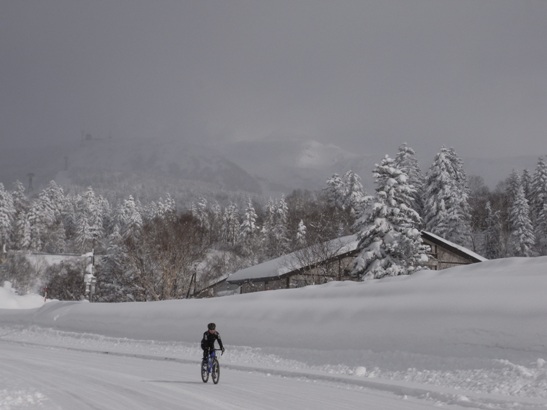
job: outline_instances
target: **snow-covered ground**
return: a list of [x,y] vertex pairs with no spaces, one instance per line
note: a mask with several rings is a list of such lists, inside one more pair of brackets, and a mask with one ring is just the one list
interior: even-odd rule
[[[196,408],[201,407],[235,409],[304,409],[361,408],[414,410],[426,408],[547,409],[547,257],[496,260],[442,271],[358,283],[340,282],[294,290],[272,291],[210,299],[118,304],[45,301],[39,296],[16,296],[7,288],[0,289],[0,409],[41,408],[51,409],[96,408],[113,410],[135,408]],[[200,358],[199,339],[209,321],[216,322],[227,349],[221,360],[222,372],[219,386],[205,385],[199,380],[198,363]],[[95,392],[86,404],[85,391]]]

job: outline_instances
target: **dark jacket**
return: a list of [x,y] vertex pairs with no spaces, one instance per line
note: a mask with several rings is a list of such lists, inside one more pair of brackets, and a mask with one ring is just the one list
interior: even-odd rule
[[216,330],[214,332],[210,332],[207,330],[203,335],[201,342],[201,348],[204,350],[210,350],[214,349],[214,345],[215,341],[218,341],[218,343],[221,349],[223,349],[223,344],[219,334]]

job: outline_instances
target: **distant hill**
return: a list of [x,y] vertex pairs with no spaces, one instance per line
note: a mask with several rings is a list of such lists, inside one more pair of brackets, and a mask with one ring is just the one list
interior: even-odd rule
[[159,143],[151,139],[97,139],[89,138],[71,145],[32,147],[25,149],[13,149],[10,153],[4,152],[0,155],[0,180],[10,189],[14,181],[19,180],[28,188],[30,181],[29,174],[32,173],[32,183],[35,192],[53,179],[66,188],[91,186],[98,192],[110,198],[122,198],[132,194],[142,200],[156,199],[169,193],[179,201],[185,202],[194,200],[199,195],[226,197],[230,195],[262,195],[264,182],[252,176],[239,166],[213,150],[205,147],[176,140]]
[[[357,153],[346,151],[332,144],[324,144],[309,140],[271,140],[269,141],[241,142],[228,145],[223,149],[223,153],[234,162],[239,164],[250,173],[267,179],[280,185],[292,188],[316,189],[324,187],[326,179],[334,173],[342,174],[349,170],[356,172],[360,177],[367,192],[372,193],[375,187],[374,179],[372,173],[376,163],[380,163],[384,155],[394,158],[398,152],[388,152],[383,155],[362,153]],[[525,156],[498,158],[462,158],[465,170],[468,176],[474,175],[481,176],[490,188],[494,189],[499,182],[507,178],[514,168],[519,171],[527,169],[533,174],[539,157],[546,154],[539,153],[538,156]],[[434,157],[424,159],[417,151],[417,155],[422,172],[426,172],[433,162]]]
[[229,144],[223,147],[223,153],[232,161],[240,165],[252,174],[276,184],[291,189],[308,189],[313,190],[323,188],[327,179],[334,173],[342,174],[351,169],[359,175],[365,185],[371,189],[373,184],[372,171],[375,163],[382,159],[375,156],[371,156],[356,154],[346,151],[333,144],[325,144],[310,140],[266,140],[264,141],[240,142]]
[[[381,161],[382,156],[348,152],[332,144],[325,144],[310,140],[273,140],[229,143],[210,147],[200,144],[184,142],[179,139],[161,142],[150,139],[99,139],[87,138],[72,144],[53,145],[5,150],[0,151],[0,181],[9,189],[17,178],[27,186],[31,182],[29,177],[31,173],[35,192],[53,179],[68,189],[75,187],[82,189],[90,186],[110,199],[124,198],[131,194],[144,201],[171,194],[180,206],[186,206],[198,196],[204,195],[225,202],[236,198],[277,196],[298,189],[318,190],[324,187],[326,179],[334,173],[342,174],[351,169],[359,175],[367,192],[372,193],[374,189],[372,173],[375,164]],[[510,174],[512,170],[535,169],[538,157],[527,156],[496,159],[464,158],[464,166],[468,175],[480,175],[491,188]],[[425,172],[434,158],[419,162]],[[387,153],[393,157],[395,153]]]

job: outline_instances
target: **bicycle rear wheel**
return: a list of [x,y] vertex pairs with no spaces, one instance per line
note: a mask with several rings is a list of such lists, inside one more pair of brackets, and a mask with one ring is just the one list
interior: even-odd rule
[[207,361],[202,361],[201,364],[201,377],[203,382],[206,383],[208,382],[209,375],[208,370],[208,365]]
[[216,358],[213,360],[212,367],[212,379],[214,383],[215,384],[217,384],[219,382],[220,372],[220,368],[218,360]]

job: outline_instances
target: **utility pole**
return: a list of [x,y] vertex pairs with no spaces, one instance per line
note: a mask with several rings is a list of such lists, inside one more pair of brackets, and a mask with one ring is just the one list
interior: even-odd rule
[[82,255],[84,257],[90,259],[86,261],[86,265],[84,277],[85,289],[85,298],[91,302],[93,301],[93,297],[95,292],[96,282],[96,278],[93,271],[94,265],[94,248],[92,251]]
[[28,184],[28,188],[29,192],[32,191],[33,187],[32,182],[33,182],[33,178],[35,174],[31,172],[32,173],[28,173],[27,175],[29,183]]

